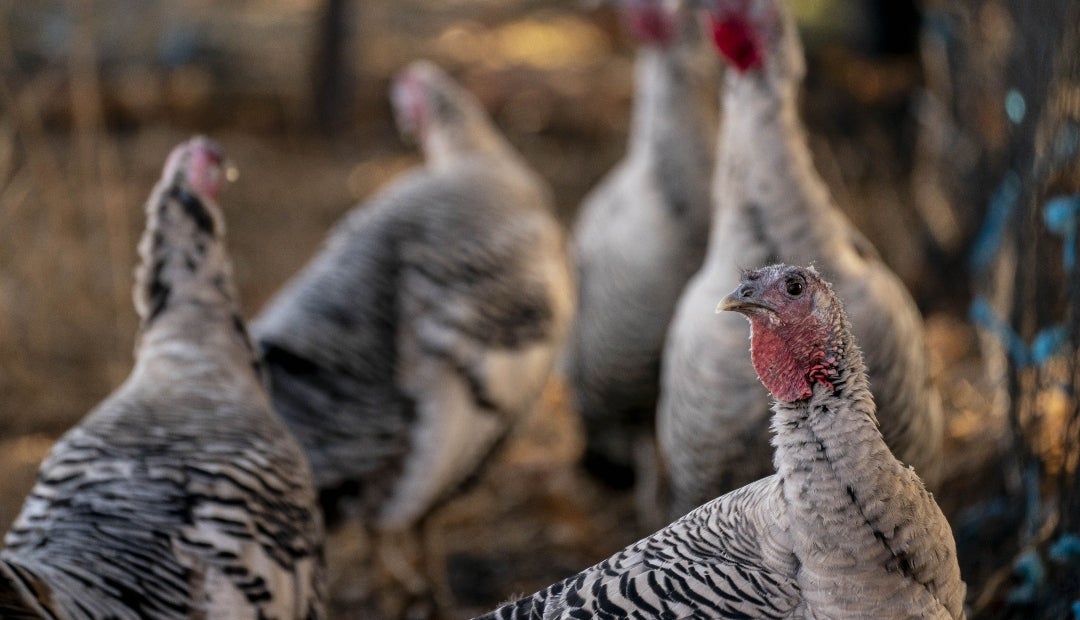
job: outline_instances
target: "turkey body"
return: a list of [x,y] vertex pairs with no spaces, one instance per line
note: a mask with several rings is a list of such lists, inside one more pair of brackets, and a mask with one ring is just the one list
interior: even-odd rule
[[665,334],[682,288],[700,266],[707,242],[711,209],[708,192],[713,166],[718,64],[703,35],[697,12],[682,8],[672,14],[674,34],[667,40],[642,44],[636,62],[634,111],[627,155],[583,201],[573,235],[573,253],[577,270],[578,306],[567,348],[566,373],[575,406],[583,418],[587,436],[585,467],[616,487],[632,483],[639,441],[652,441],[659,384],[659,368]]
[[880,259],[872,246],[835,207],[823,182],[814,169],[797,108],[797,92],[803,72],[802,50],[792,20],[781,3],[768,3],[783,23],[773,26],[780,39],[769,47],[763,68],[728,72],[723,97],[724,125],[721,129],[713,193],[715,212],[706,259],[681,296],[665,347],[658,421],[659,442],[669,470],[673,498],[672,515],[677,516],[710,499],[770,473],[768,434],[768,395],[753,373],[739,316],[713,314],[714,301],[724,294],[718,283],[733,281],[743,267],[776,263],[813,264],[828,277],[847,307],[857,338],[867,346],[867,362],[885,439],[899,459],[914,466],[926,483],[934,488],[940,476],[944,425],[939,396],[931,383],[921,316],[903,284]]
[[783,504],[778,478],[770,477],[710,502],[649,537],[630,546],[606,560],[544,590],[481,616],[481,620],[548,620],[576,618],[799,618],[807,615],[794,575],[798,566],[788,546],[787,520],[777,517]]
[[728,493],[697,508],[665,528],[579,574],[487,614],[483,619],[642,618],[962,618],[965,587],[960,577],[950,526],[916,474],[890,454],[878,428],[862,358],[835,294],[812,271],[778,266],[752,273],[743,283],[772,282],[796,272],[821,296],[814,299],[835,339],[824,341],[827,362],[836,362],[825,379],[806,387],[807,392],[791,402],[776,400],[773,417],[776,473]]
[[142,321],[135,368],[127,381],[55,444],[0,553],[0,588],[19,595],[0,599],[2,617],[85,618],[156,618],[233,617],[317,618],[322,616],[322,524],[309,469],[299,446],[273,413],[247,333],[237,311],[228,260],[222,247],[223,221],[213,201],[220,172],[219,148],[201,138],[178,147],[147,206],[149,221],[140,249],[143,259],[136,285],[136,300]]
[[[252,326],[269,368],[274,404],[306,449],[320,489],[356,484],[366,519],[386,529],[404,529],[417,521],[479,468],[512,426],[537,401],[565,335],[574,300],[561,232],[551,213],[548,190],[486,121],[476,103],[433,66],[423,64],[416,80],[441,101],[426,121],[428,165],[399,179],[363,206],[356,208],[336,227],[319,255],[274,298]],[[439,113],[453,122],[443,134]]]

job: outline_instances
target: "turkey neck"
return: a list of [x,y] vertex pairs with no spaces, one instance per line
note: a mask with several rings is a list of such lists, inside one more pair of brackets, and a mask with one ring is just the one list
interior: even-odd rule
[[709,261],[761,265],[779,262],[821,265],[829,259],[818,250],[839,232],[827,190],[814,169],[805,131],[798,113],[798,79],[780,80],[764,71],[751,71],[742,75],[729,69],[723,96],[723,122],[718,147],[719,151],[713,192],[714,202],[713,230],[710,238]]
[[[701,187],[711,173],[717,109],[715,91],[717,64],[702,35],[700,25],[694,12],[680,12],[676,17],[678,31],[669,45],[644,45],[638,50],[635,66],[635,91],[629,150],[631,156],[645,156],[664,169],[659,179],[686,187]],[[669,169],[674,176],[665,174]]]
[[139,246],[141,262],[137,272],[134,294],[140,319],[138,354],[140,364],[158,356],[177,357],[177,364],[206,359],[242,362],[239,367],[252,366],[258,375],[257,361],[238,309],[229,260],[224,245],[224,221],[215,203],[166,178],[156,189],[146,207],[147,225]]
[[778,402],[773,406],[774,462],[783,483],[783,491],[788,504],[795,551],[808,575],[852,575],[864,570],[870,572],[903,561],[903,555],[891,540],[896,531],[895,517],[908,508],[906,500],[918,491],[907,487],[917,483],[887,448],[879,431],[861,352],[852,344],[848,322],[844,319],[845,342],[834,393],[822,384],[815,385],[813,395],[808,399],[793,403]]
[[486,165],[507,163],[516,168],[526,168],[525,162],[505,138],[497,131],[480,106],[470,95],[462,93],[457,96],[455,112],[447,118],[436,119],[422,138],[422,146],[426,163],[429,168],[436,171],[446,171],[461,163],[463,158],[483,157]]

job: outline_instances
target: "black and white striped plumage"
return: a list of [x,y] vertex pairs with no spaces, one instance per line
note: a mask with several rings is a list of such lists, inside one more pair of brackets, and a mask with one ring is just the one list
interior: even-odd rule
[[715,150],[716,94],[720,66],[704,35],[700,15],[688,8],[666,6],[664,0],[619,0],[620,9],[641,41],[636,60],[634,106],[627,155],[582,202],[573,235],[573,251],[578,278],[578,307],[565,355],[567,384],[586,431],[585,467],[612,486],[625,486],[634,480],[636,456],[652,444],[661,352],[667,328],[683,285],[699,269],[707,244],[711,207],[709,192]]
[[885,439],[899,459],[913,466],[932,488],[939,480],[943,456],[944,420],[939,397],[930,379],[922,319],[905,286],[833,203],[827,188],[814,168],[798,108],[798,93],[805,70],[802,46],[785,0],[716,0],[716,38],[732,46],[722,99],[723,115],[713,193],[715,211],[708,252],[702,267],[683,292],[665,344],[657,422],[660,445],[669,472],[675,517],[727,491],[757,479],[770,472],[768,436],[768,396],[750,368],[739,316],[713,317],[712,304],[723,292],[721,283],[733,280],[744,266],[777,262],[815,265],[829,277],[846,306],[857,336],[868,346],[867,362]]
[[[752,331],[776,325],[775,334],[753,340],[760,353],[754,364],[763,375],[791,358],[801,363],[788,367],[800,388],[789,401],[776,398],[772,423],[776,473],[706,503],[664,529],[575,576],[488,614],[484,619],[655,618],[962,618],[965,586],[960,577],[951,530],[942,513],[913,470],[892,456],[878,429],[862,357],[836,294],[813,270],[779,265],[745,274],[742,285],[723,301],[724,309],[760,312]],[[799,289],[781,288],[797,278]],[[770,390],[785,383],[769,379]],[[807,338],[783,336],[800,332]],[[796,312],[783,309],[789,301]]]
[[487,620],[547,620],[577,618],[618,619],[629,618],[795,618],[803,610],[798,586],[791,577],[796,568],[785,539],[782,521],[773,518],[782,504],[778,478],[772,477],[742,488],[703,506],[665,528],[571,578],[481,617]]
[[383,529],[403,530],[414,524],[476,470],[522,414],[535,403],[548,376],[571,314],[573,294],[560,229],[552,214],[548,189],[493,127],[477,101],[432,64],[416,62],[395,82],[394,101],[402,129],[419,134],[428,164],[399,179],[362,206],[353,209],[335,229],[319,254],[266,307],[251,328],[270,372],[274,405],[306,448],[320,489],[357,484],[365,519]]
[[0,616],[58,618],[321,618],[322,526],[310,473],[300,448],[271,410],[250,341],[238,314],[230,267],[223,243],[224,223],[214,199],[222,179],[220,148],[198,137],[176,148],[147,205],[148,224],[142,241],[134,300],[142,322],[134,370],[126,382],[57,442],[41,467],[40,476],[0,551]]

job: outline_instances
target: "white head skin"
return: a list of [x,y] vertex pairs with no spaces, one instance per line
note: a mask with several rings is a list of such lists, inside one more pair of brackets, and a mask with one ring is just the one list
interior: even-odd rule
[[462,88],[441,69],[429,61],[416,61],[399,73],[392,86],[390,96],[396,122],[402,134],[417,141],[420,145],[429,163],[437,166],[458,155],[473,152],[503,149],[505,143],[492,126],[484,110],[474,96]]

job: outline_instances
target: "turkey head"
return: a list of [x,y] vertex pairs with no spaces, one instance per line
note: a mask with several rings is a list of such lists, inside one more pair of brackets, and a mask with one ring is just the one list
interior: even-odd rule
[[723,60],[739,73],[764,72],[788,80],[798,80],[803,76],[805,69],[803,56],[794,21],[789,13],[777,4],[786,0],[715,0],[704,3],[709,7],[712,35],[715,46]]
[[421,60],[412,63],[397,75],[391,89],[390,98],[399,131],[407,138],[419,143],[428,164],[438,166],[446,164],[460,156],[474,153],[506,150],[505,142],[491,124],[484,109],[474,96],[459,85],[439,67],[429,61]]
[[167,159],[164,169],[163,179],[175,179],[179,175],[184,175],[187,187],[208,199],[216,200],[226,177],[224,166],[224,152],[216,142],[202,136],[198,136],[174,148]]
[[832,391],[844,345],[842,338],[842,314],[839,303],[829,284],[822,279],[813,268],[779,265],[745,272],[739,286],[721,301],[717,309],[736,311],[747,317],[751,325],[751,358],[759,379],[774,397],[785,402],[793,402],[811,397],[814,384],[822,384]]

